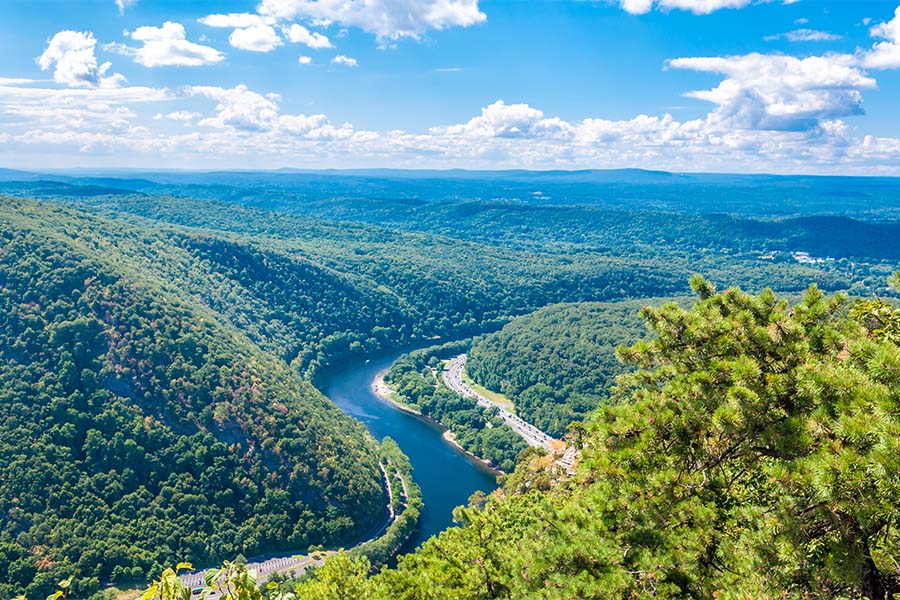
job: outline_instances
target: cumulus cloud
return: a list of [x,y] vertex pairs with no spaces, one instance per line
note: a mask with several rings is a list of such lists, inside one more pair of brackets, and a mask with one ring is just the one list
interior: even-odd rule
[[526,104],[507,104],[501,99],[488,106],[483,108],[480,115],[473,118],[464,124],[460,124],[447,127],[438,127],[432,128],[431,133],[455,135],[463,135],[477,137],[521,137],[534,135],[544,122],[543,114],[540,110],[533,108]]
[[257,10],[261,15],[283,21],[305,19],[318,25],[335,23],[343,27],[355,27],[375,35],[381,41],[405,38],[420,39],[428,30],[441,30],[452,27],[467,27],[484,22],[487,16],[478,8],[478,0],[368,0],[364,3],[353,0],[262,0]]
[[[279,95],[256,92],[243,84],[232,88],[194,86],[175,93],[147,88],[76,88],[52,89],[0,84],[0,112],[15,125],[4,129],[5,151],[34,152],[37,157],[53,152],[66,156],[85,151],[88,158],[115,151],[118,160],[160,161],[160,156],[176,157],[179,165],[232,167],[297,165],[322,166],[377,165],[439,167],[503,168],[594,168],[637,166],[678,170],[708,170],[789,172],[900,173],[900,139],[857,135],[841,119],[824,119],[808,130],[725,129],[715,110],[705,118],[679,122],[670,115],[638,115],[624,121],[592,117],[572,121],[553,116],[527,104],[496,101],[461,123],[437,126],[421,133],[394,130],[376,131],[356,130],[350,123],[335,124],[324,114],[291,114],[281,111]],[[160,102],[176,103],[189,101],[191,110],[179,105],[158,113],[157,122],[172,120],[194,125],[180,133],[153,129],[153,120],[141,125],[132,104]],[[198,108],[200,97],[210,101],[209,109]]]
[[[675,9],[691,12],[695,14],[709,14],[721,9],[738,9],[750,5],[755,0],[617,0],[622,9],[632,14],[644,14],[650,12],[654,7],[659,10],[666,11]],[[784,4],[792,4],[797,0],[782,0]],[[773,0],[756,0],[763,2],[768,2]]]
[[311,32],[304,26],[297,24],[293,24],[289,27],[285,27],[283,31],[288,40],[294,43],[301,43],[313,49],[321,49],[332,48],[333,46],[327,36],[317,32]]
[[58,83],[73,87],[115,87],[125,80],[120,74],[105,75],[111,66],[110,61],[99,65],[95,53],[96,40],[91,32],[81,32],[66,30],[57,33],[49,40],[46,48],[37,61],[42,70],[47,70],[54,66],[54,80]]
[[508,104],[498,101],[480,110],[481,114],[464,123],[432,128],[427,136],[408,137],[405,143],[427,150],[429,156],[454,157],[454,165],[467,164],[474,167],[489,160],[497,166],[578,168],[587,166],[622,167],[639,165],[676,170],[742,170],[777,172],[849,172],[855,168],[898,173],[900,168],[890,162],[900,157],[900,140],[889,138],[854,137],[845,123],[839,120],[822,121],[816,128],[801,131],[721,129],[719,120],[712,115],[706,118],[680,122],[667,114],[660,116],[640,115],[628,120],[589,118],[574,122],[547,116],[541,111],[526,104]]
[[137,48],[115,43],[105,45],[104,49],[132,57],[137,63],[146,67],[173,66],[200,66],[218,63],[224,59],[224,55],[214,48],[187,41],[184,26],[174,22],[165,22],[162,27],[146,26],[139,27],[132,32],[125,31],[125,35],[137,42],[141,42],[142,46]]
[[726,77],[715,89],[689,92],[687,96],[711,102],[717,106],[712,115],[724,129],[793,130],[810,130],[819,126],[823,121],[854,115],[862,114],[862,91],[876,88],[876,81],[859,69],[856,57],[845,55],[814,56],[802,59],[790,56],[752,53],[744,56],[681,58],[669,61],[668,65],[674,68],[721,74]]
[[251,13],[230,13],[228,14],[212,14],[197,20],[201,23],[210,27],[219,28],[244,28],[267,24],[271,24],[271,22],[266,22],[260,15]]
[[349,67],[358,67],[358,61],[354,58],[343,55],[338,55],[333,57],[331,61],[332,64],[336,64],[343,65]]
[[193,120],[202,116],[201,113],[184,110],[174,111],[167,114],[158,113],[154,116],[154,120],[171,119],[169,120],[179,121],[187,123],[193,121]]
[[233,28],[234,30],[229,37],[229,42],[233,47],[244,50],[264,53],[269,52],[282,45],[282,40],[273,26],[275,20],[271,18],[265,18],[257,14],[247,13],[231,13],[227,14],[212,14],[199,19],[200,23],[211,27],[222,28]]
[[249,135],[257,134],[270,143],[277,144],[283,137],[322,141],[350,138],[357,134],[350,123],[335,127],[324,114],[302,115],[281,114],[279,105],[280,97],[276,94],[261,94],[250,89],[244,85],[239,85],[233,88],[226,88],[207,86],[194,86],[188,89],[189,95],[202,96],[215,101],[216,114],[199,122],[201,126]]
[[803,28],[780,34],[767,36],[763,38],[767,41],[772,41],[780,39],[785,39],[792,42],[821,41],[834,41],[842,39],[842,36],[828,32]]
[[216,108],[217,114],[200,122],[201,125],[221,128],[226,127],[248,131],[263,131],[271,129],[273,121],[277,118],[278,114],[277,102],[280,98],[275,94],[263,95],[253,91],[243,84],[230,89],[210,86],[192,86],[187,90],[189,94],[203,96],[217,102]]
[[269,52],[282,45],[282,41],[273,27],[269,25],[262,24],[234,30],[229,37],[229,42],[233,47],[249,51],[260,52]]
[[312,58],[308,56],[300,56],[298,59],[299,64],[304,65],[308,65],[312,63]]
[[900,68],[900,5],[895,10],[894,18],[890,21],[878,24],[870,30],[871,36],[885,40],[874,45],[871,51],[866,54],[864,60],[865,66],[872,69],[891,69]]

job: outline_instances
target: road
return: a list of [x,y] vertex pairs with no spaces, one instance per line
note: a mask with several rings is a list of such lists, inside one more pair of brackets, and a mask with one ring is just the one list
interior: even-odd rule
[[467,354],[462,354],[447,363],[442,374],[443,379],[447,386],[462,397],[474,399],[481,406],[488,408],[496,408],[499,416],[508,426],[531,446],[544,448],[552,455],[557,457],[555,462],[564,468],[570,475],[574,473],[574,464],[578,454],[577,450],[573,447],[566,447],[563,442],[554,438],[482,395],[478,393],[465,383],[462,374],[467,358]]
[[[265,583],[274,573],[284,573],[293,571],[298,578],[312,565],[321,566],[327,557],[337,552],[330,550],[313,553],[309,556],[299,556],[294,554],[277,556],[252,561],[246,564],[247,571],[255,571],[257,583]],[[378,538],[397,517],[393,507],[393,497],[394,493],[389,476],[384,464],[378,463],[383,476],[387,498],[387,506],[388,518],[384,526],[370,539],[360,543],[356,547]],[[205,576],[209,568],[180,575],[181,582],[192,589],[205,588]],[[399,470],[395,470],[395,474],[402,486],[402,505],[406,506],[408,502],[407,484]],[[217,591],[207,596],[207,600],[217,600],[222,595]]]
[[[257,582],[266,582],[273,573],[286,572],[293,570],[297,576],[302,575],[308,567],[314,565],[321,566],[329,555],[334,554],[334,550],[325,552],[313,553],[320,558],[314,558],[310,556],[285,556],[275,557],[264,560],[246,563],[246,569],[256,572]],[[204,579],[207,569],[182,575],[181,580],[187,586],[193,589],[205,587]],[[210,594],[207,598],[213,600],[218,598],[222,595],[217,591]]]
[[468,356],[463,354],[448,362],[443,372],[443,380],[452,390],[461,396],[473,399],[481,406],[488,408],[497,408],[498,416],[531,446],[539,446],[553,452],[560,442],[487,398],[479,394],[466,384],[462,377],[462,373]]

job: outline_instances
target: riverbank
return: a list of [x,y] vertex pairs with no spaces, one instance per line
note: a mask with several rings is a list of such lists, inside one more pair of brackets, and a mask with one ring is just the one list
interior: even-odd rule
[[446,429],[442,436],[443,439],[449,444],[453,446],[462,453],[474,460],[479,462],[489,470],[497,475],[506,475],[506,472],[496,467],[489,461],[465,449],[457,442],[454,434],[450,429]]
[[456,439],[452,431],[432,418],[423,414],[413,407],[396,399],[398,394],[387,385],[383,378],[391,367],[388,367],[377,374],[372,383],[371,388],[372,392],[381,399],[389,403],[397,409],[444,429],[441,438],[449,445],[461,453],[484,466],[488,470],[497,476],[507,474],[495,466],[489,461],[465,449]]
[[396,399],[398,394],[389,387],[384,380],[385,376],[390,369],[390,365],[378,373],[373,381],[371,385],[371,390],[376,396],[392,405],[399,410],[415,416],[427,419],[431,422],[436,423],[434,420],[424,416],[420,411],[412,406],[402,402]]

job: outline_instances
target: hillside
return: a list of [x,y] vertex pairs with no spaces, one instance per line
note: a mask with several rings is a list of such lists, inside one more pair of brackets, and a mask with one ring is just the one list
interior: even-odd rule
[[857,305],[848,319],[846,300],[826,298],[814,287],[794,306],[767,291],[756,297],[733,288],[717,295],[708,283],[694,279],[699,301],[688,311],[672,303],[643,313],[655,337],[622,353],[635,367],[613,394],[613,403],[594,412],[586,428],[570,439],[582,449],[576,475],[568,479],[542,455],[526,455],[501,491],[456,512],[464,527],[448,530],[400,560],[400,566],[368,579],[349,575],[365,572],[365,565],[338,559],[295,590],[301,600],[326,597],[431,599],[514,598],[518,599],[649,598],[888,598],[900,593],[900,537],[895,526],[900,515],[900,423],[896,411],[900,352],[900,314],[878,303]]
[[[81,594],[88,595],[104,582],[143,579],[174,554],[202,564],[228,556],[352,541],[383,519],[383,493],[375,443],[362,426],[341,413],[274,352],[280,329],[270,313],[256,313],[256,306],[276,307],[274,294],[259,276],[242,289],[230,284],[256,267],[252,248],[231,246],[224,252],[213,240],[181,238],[52,206],[6,199],[0,205],[0,538],[0,598],[26,591],[33,597],[51,593],[61,578],[74,575]],[[340,318],[352,322],[355,308],[371,299],[325,270],[285,260],[267,265],[288,283],[348,297]],[[340,332],[341,322],[325,319],[301,293],[279,313],[300,320],[296,330],[315,331],[308,323],[318,319],[322,330]],[[215,301],[225,289],[232,293],[230,305],[248,305],[229,314],[217,313]],[[249,337],[233,324],[248,313],[276,333],[245,324]],[[245,266],[222,263],[225,256]]]
[[641,307],[661,301],[646,300],[611,303],[581,303],[554,305],[515,319],[499,331],[480,338],[472,346],[466,366],[467,372],[477,383],[507,396],[514,404],[518,415],[554,437],[564,436],[571,422],[581,420],[609,397],[617,375],[624,373],[626,368],[616,357],[616,348],[642,338],[647,331],[640,313]]

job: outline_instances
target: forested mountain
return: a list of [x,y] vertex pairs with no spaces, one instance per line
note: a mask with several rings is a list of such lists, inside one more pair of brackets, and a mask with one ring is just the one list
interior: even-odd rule
[[[264,279],[254,279],[251,292],[216,281],[225,268],[236,279],[258,267],[253,249],[222,246],[211,240],[180,238],[42,204],[6,199],[0,205],[0,527],[0,598],[26,591],[33,596],[50,593],[61,578],[74,575],[81,596],[87,596],[103,582],[143,578],[174,554],[200,562],[224,557],[356,539],[383,518],[383,493],[375,443],[362,426],[345,416],[277,355],[262,349],[210,306],[224,289],[246,297],[232,296],[228,306],[258,301],[270,308],[277,305]],[[284,259],[268,266],[289,284],[302,284],[339,302],[343,291],[347,299],[342,318],[353,319],[353,301],[360,293],[332,274]],[[324,328],[336,326],[298,293],[281,314],[306,317],[297,326],[307,332],[319,318]],[[275,345],[278,336],[263,329],[252,336]],[[191,286],[206,280],[206,296]]]
[[497,332],[480,338],[472,346],[465,369],[476,382],[505,395],[513,401],[518,415],[553,436],[562,437],[571,422],[581,420],[609,397],[616,376],[624,372],[626,368],[616,356],[618,346],[634,343],[646,334],[646,327],[639,313],[642,307],[662,301],[649,299],[641,301],[625,301],[614,303],[581,303],[554,305],[515,319]]
[[[216,183],[209,174],[146,174],[157,179],[72,178],[2,183],[0,190],[133,213],[168,222],[262,236],[302,234],[320,240],[322,261],[343,260],[337,269],[362,269],[368,276],[396,279],[385,283],[395,289],[405,282],[395,272],[411,265],[431,270],[436,277],[466,275],[460,263],[504,278],[506,268],[543,282],[542,289],[521,288],[521,281],[503,281],[513,304],[537,308],[555,301],[594,300],[688,292],[683,283],[692,272],[704,272],[713,282],[800,292],[812,280],[828,291],[851,289],[859,293],[886,293],[883,282],[900,256],[900,243],[892,201],[896,180],[837,178],[735,178],[654,176],[647,185],[615,180],[598,183],[595,196],[586,192],[579,175],[516,176],[476,180],[460,178],[330,176],[326,174],[243,174],[226,175]],[[419,299],[431,303],[461,291],[456,285]],[[563,186],[565,193],[541,193],[542,185]],[[590,290],[577,286],[575,279],[590,279]],[[351,239],[359,255],[345,255]],[[776,210],[775,199],[792,210]],[[177,198],[161,196],[160,191],[178,194]],[[272,223],[286,220],[285,228]]]
[[525,201],[535,205],[547,204],[591,206],[602,208],[696,214],[725,213],[750,217],[771,216],[837,215],[881,218],[898,215],[895,199],[900,190],[900,179],[888,177],[836,177],[682,173],[633,169],[612,170],[540,171],[396,170],[387,169],[307,171],[286,169],[278,171],[214,171],[210,172],[106,170],[48,174],[10,170],[0,176],[5,191],[24,191],[50,183],[75,189],[104,187],[153,194],[169,194],[251,204],[263,207],[290,204],[294,210],[340,210],[347,201],[352,211],[358,200],[374,204],[397,200],[409,206],[460,201]]
[[[267,176],[83,178],[33,175],[0,188],[42,200],[0,199],[0,595],[49,593],[62,576],[73,575],[87,596],[105,582],[142,577],[168,560],[204,561],[253,552],[356,541],[381,520],[384,503],[376,442],[310,385],[316,373],[353,355],[481,334],[542,308],[476,343],[470,368],[478,379],[513,396],[521,414],[560,436],[572,419],[588,419],[570,440],[585,445],[577,475],[568,480],[532,450],[506,482],[504,492],[459,513],[466,527],[448,532],[401,561],[400,568],[360,582],[349,598],[582,598],[610,590],[616,595],[772,595],[780,588],[802,596],[856,594],[876,564],[880,585],[894,585],[895,463],[895,345],[872,339],[839,309],[814,296],[795,307],[736,291],[714,296],[701,284],[702,302],[689,314],[673,306],[646,312],[656,339],[629,354],[634,372],[612,391],[614,345],[637,342],[645,330],[635,315],[647,298],[679,296],[696,270],[716,282],[793,293],[815,282],[822,290],[888,294],[884,281],[900,254],[889,201],[895,181],[799,181],[794,209],[777,216],[773,199],[759,200],[757,214],[710,214],[678,205],[687,189],[703,191],[699,206],[714,207],[718,194],[752,195],[754,187],[790,193],[780,180],[718,183],[702,177],[685,188],[666,174],[630,174],[582,187],[581,175],[487,179],[353,176],[328,193],[329,177],[286,173],[277,183]],[[456,405],[422,377],[431,356],[400,375],[436,418],[468,418],[470,443],[510,468],[516,442],[487,415]],[[860,200],[838,214],[827,209],[853,191]],[[837,397],[847,380],[862,391]],[[587,197],[626,189],[617,200]]]
[[900,593],[900,533],[900,421],[897,410],[900,374],[900,313],[881,302],[859,304],[849,319],[846,300],[826,298],[814,287],[794,306],[767,291],[755,297],[734,288],[717,295],[708,283],[695,278],[699,301],[688,311],[672,303],[643,312],[654,337],[621,353],[636,369],[615,390],[612,403],[595,411],[586,427],[570,439],[582,449],[576,475],[567,479],[545,456],[526,455],[501,491],[457,512],[464,527],[448,530],[400,560],[400,566],[368,579],[349,576],[366,572],[365,564],[336,560],[317,575],[319,580],[296,587],[298,598],[515,599],[652,598],[888,598]]

